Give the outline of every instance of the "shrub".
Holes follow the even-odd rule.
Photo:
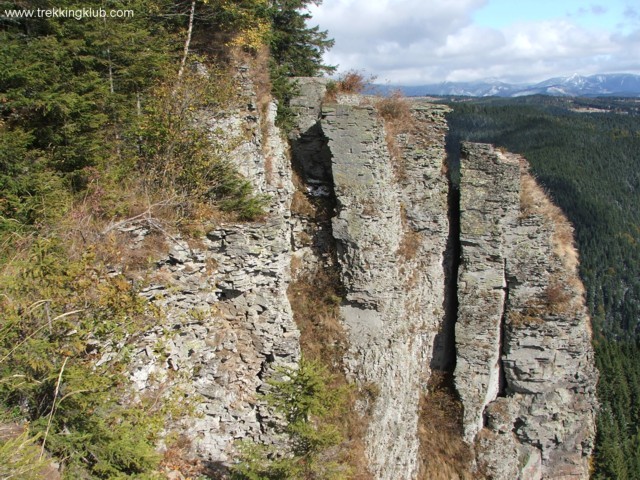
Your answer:
[[[234,478],[251,480],[276,478],[299,479],[345,479],[350,477],[350,468],[333,459],[332,447],[339,445],[343,439],[339,429],[335,424],[335,420],[344,414],[348,391],[346,387],[333,387],[333,376],[319,363],[302,359],[298,369],[286,368],[278,369],[275,375],[268,382],[270,389],[264,398],[269,406],[285,420],[285,426],[277,428],[288,437],[289,451],[283,451],[250,442],[241,445],[241,461],[234,469]]]
[[[137,130],[142,155],[137,167],[145,177],[150,190],[164,192],[165,197],[175,196],[181,199],[186,215],[198,203],[215,202],[224,211],[236,214],[241,220],[252,220],[261,216],[268,200],[265,196],[254,195],[250,182],[240,175],[227,158],[231,151],[241,142],[241,138],[229,138],[227,132],[211,131],[198,120],[202,109],[224,108],[229,105],[233,91],[233,84],[216,67],[211,67],[207,77],[197,72],[186,71],[179,84],[169,83],[159,86],[153,101],[146,108]]]
[[[340,93],[362,93],[368,84],[372,79],[367,79],[363,73],[353,70],[346,73],[340,77],[337,83],[337,88]]]
[[[368,85],[374,81],[376,77],[372,76],[367,77],[361,72],[355,70],[351,70],[343,74],[335,81],[332,80],[328,82],[326,86],[325,101],[331,102],[335,102],[338,94],[359,94],[364,92]]]
[[[381,117],[385,119],[386,122],[393,122],[396,132],[396,133],[407,132],[412,124],[412,118],[409,103],[400,91],[394,91],[390,96],[379,99],[376,103],[376,107]]]
[[[160,315],[139,294],[134,285],[121,275],[113,275],[97,261],[92,247],[77,259],[60,239],[50,236],[39,238],[15,253],[12,261],[5,263],[0,271],[0,280],[4,293],[0,301],[0,316],[4,319],[0,331],[0,404],[3,410],[29,421],[33,432],[41,439],[48,452],[64,462],[66,471],[72,478],[111,478],[154,471],[159,461],[154,445],[163,426],[162,420],[171,404],[142,399],[137,402],[126,401],[129,385],[125,372],[128,361],[128,341],[149,326],[151,319]],[[97,366],[95,361],[107,353],[112,359]]]
[[[41,458],[39,445],[36,443],[38,439],[29,435],[29,432],[26,430],[12,438],[0,438],[0,478],[6,479],[13,478],[24,480],[34,480],[41,479],[43,471],[47,468],[48,458]]]

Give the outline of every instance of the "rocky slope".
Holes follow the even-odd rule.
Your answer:
[[[477,479],[588,478],[588,459],[593,441],[596,379],[589,330],[569,227],[527,175],[523,161],[483,145],[467,145],[462,165],[459,208],[447,177],[444,145],[446,107],[427,103],[411,104],[411,128],[394,136],[369,100],[356,96],[339,96],[337,102],[323,102],[327,83],[320,79],[300,79],[300,96],[292,101],[297,123],[287,143],[274,125],[275,105],[270,106],[265,117],[259,111],[250,75],[244,70],[237,110],[221,115],[203,112],[203,120],[212,128],[241,133],[243,139],[230,156],[259,190],[272,196],[268,216],[258,223],[218,225],[195,246],[175,237],[170,252],[151,275],[153,282],[142,294],[165,309],[166,318],[140,340],[132,375],[139,393],[174,391],[193,404],[193,415],[176,426],[191,440],[191,454],[209,466],[209,472],[221,472],[234,458],[238,439],[278,442],[268,427],[269,414],[258,396],[269,373],[278,365],[296,365],[300,357],[300,332],[286,291],[293,279],[333,270],[340,284],[339,321],[344,331],[344,353],[339,363],[350,381],[377,394],[359,409],[368,411],[364,450],[373,479],[418,478],[421,451],[418,436],[420,403],[433,370],[455,370],[455,387],[464,407],[463,432],[477,459],[467,467]],[[133,247],[146,233],[143,227],[128,225]],[[315,213],[303,211],[306,203],[314,203]]]

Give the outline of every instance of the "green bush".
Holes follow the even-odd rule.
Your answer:
[[[137,169],[146,179],[151,189],[163,191],[165,196],[175,195],[185,204],[203,202],[215,202],[223,211],[235,213],[241,219],[252,220],[262,216],[268,200],[265,196],[255,195],[250,182],[240,175],[228,159],[229,153],[244,139],[231,137],[228,132],[211,131],[201,120],[203,110],[221,110],[228,106],[233,94],[233,85],[229,77],[225,77],[214,66],[207,76],[194,71],[187,71],[177,84],[172,82],[157,87],[155,97],[146,107],[135,131],[141,153]]]
[[[277,370],[273,378],[268,381],[270,389],[264,397],[267,403],[285,422],[284,426],[276,426],[276,430],[285,435],[289,447],[288,451],[276,450],[271,446],[259,445],[252,442],[246,442],[241,445],[241,459],[234,469],[234,478],[241,480],[286,479],[310,479],[337,480],[350,478],[352,474],[349,466],[337,460],[338,456],[334,449],[344,440],[339,427],[340,417],[345,413],[348,391],[346,387],[335,387],[332,383],[334,379],[325,367],[319,363],[302,359],[298,369],[284,368]]]
[[[75,260],[65,245],[55,237],[39,238],[0,270],[0,282],[4,294],[0,299],[0,317],[4,320],[0,326],[0,405],[5,412],[11,411],[17,419],[29,420],[33,433],[45,444],[47,452],[62,460],[71,478],[111,478],[154,471],[159,461],[154,446],[162,427],[165,407],[150,408],[151,403],[142,399],[136,402],[126,401],[129,383],[125,374],[127,363],[127,341],[134,335],[148,327],[150,320],[160,314],[140,297],[135,287],[124,277],[110,275],[90,251]],[[96,361],[111,344],[115,358],[96,367]]]

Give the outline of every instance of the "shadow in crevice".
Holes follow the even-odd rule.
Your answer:
[[[504,269],[505,289],[504,287],[505,294],[503,302],[500,326],[499,349],[498,372],[499,370],[499,385],[497,397],[505,397],[507,394],[507,382],[503,359],[507,352],[505,351],[506,326],[507,322],[509,299],[509,289],[510,285],[509,278],[507,274],[507,259],[504,259]]]
[[[449,188],[448,195],[448,214],[449,230],[446,248],[443,260],[443,267],[445,278],[445,288],[443,306],[444,314],[440,330],[436,336],[434,342],[433,356],[430,365],[431,369],[446,372],[453,373],[456,363],[455,329],[458,313],[458,274],[461,250],[460,241],[460,192],[458,184],[453,180],[459,177],[459,162],[452,164],[447,156]]]
[[[306,131],[290,136],[291,160],[296,190],[291,210],[293,215],[305,219],[306,232],[310,238],[310,245],[315,257],[322,260],[324,268],[330,270],[329,274],[337,278],[338,274],[338,265],[337,258],[339,246],[333,235],[332,218],[336,215],[337,206],[332,167],[332,155],[319,120]]]

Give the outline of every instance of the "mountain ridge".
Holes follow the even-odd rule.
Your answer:
[[[484,97],[488,96],[507,97],[515,97],[531,95],[568,96],[582,97],[605,96],[640,97],[640,75],[624,73],[617,74],[597,74],[585,76],[575,74],[567,77],[555,77],[536,83],[517,84],[504,82],[499,80],[483,80],[475,82],[445,82],[415,86],[385,85],[374,85],[375,90],[385,93],[397,90],[408,96],[423,96],[428,95]]]

